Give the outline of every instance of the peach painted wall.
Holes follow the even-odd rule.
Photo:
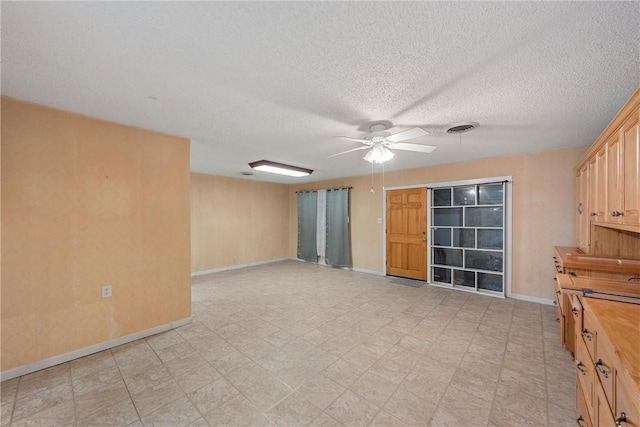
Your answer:
[[[289,185],[268,183],[236,178],[199,174],[191,174],[191,218],[192,272],[200,272],[230,266],[270,260],[289,256],[288,250],[289,240]]]
[[[2,97],[2,254],[1,370],[6,370],[189,317],[191,308],[190,293],[189,140],[112,123]],[[101,298],[102,284],[112,284],[112,298]]]
[[[553,296],[553,268],[552,259],[554,246],[574,246],[574,213],[575,187],[573,167],[588,147],[581,147],[493,158],[386,173],[384,179],[385,188],[503,176],[513,176],[513,232],[512,293],[551,300]],[[351,201],[352,254],[354,268],[379,272],[383,272],[383,235],[382,224],[377,224],[377,218],[384,218],[383,203],[382,176],[374,175],[375,194],[370,194],[371,176],[355,177],[290,186],[290,205],[289,250],[292,257],[296,255],[297,217],[296,190],[352,186]]]

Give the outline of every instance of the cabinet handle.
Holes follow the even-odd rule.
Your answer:
[[[619,211],[611,211],[610,214],[610,216],[614,217],[623,216],[623,213]]]
[[[592,334],[587,331],[586,329],[582,331],[582,337],[589,341],[592,341]]]
[[[557,290],[559,291],[556,291],[556,294],[559,295],[561,294],[561,291]]]
[[[579,317],[579,313],[577,309],[576,308],[572,308],[572,310],[571,310],[574,316],[574,317],[578,318]]]
[[[579,416],[576,420],[577,424],[581,427],[585,427],[584,420],[585,419],[581,416]]]
[[[589,216],[594,217],[592,216],[597,216],[597,213],[595,212],[591,212],[590,211]]]
[[[553,305],[557,305],[557,301],[555,299],[553,302]]]
[[[576,368],[584,375],[586,375],[586,370],[585,365],[582,364],[582,362],[578,362],[578,365],[577,363]]]
[[[594,364],[594,367],[606,378],[608,378],[609,374],[609,372],[602,367],[603,363],[601,359],[597,359],[599,360]]]
[[[621,427],[621,425],[624,421],[625,425],[627,421],[625,412],[621,412],[619,417],[615,419],[615,424],[617,427]]]
[[[583,206],[582,202],[580,202],[577,207],[577,210],[579,214],[582,214],[583,210]]]
[[[555,318],[556,322],[560,323],[560,318],[556,318],[556,320]]]

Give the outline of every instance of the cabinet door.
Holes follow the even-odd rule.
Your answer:
[[[615,426],[615,419],[611,410],[605,394],[602,388],[596,383],[595,390],[595,406],[594,410],[596,418],[596,425],[601,426]]]
[[[577,176],[576,187],[577,196],[576,225],[577,246],[585,253],[589,253],[590,240],[589,223],[589,215],[590,211],[588,198],[589,194],[588,190],[589,180],[589,165],[587,162],[580,170]]]
[[[640,117],[640,112],[636,112],[628,121],[623,124],[623,136],[624,140],[623,163],[624,170],[623,179],[623,186],[624,206],[622,220],[623,224],[640,225]]]
[[[597,162],[598,156],[596,155],[589,160],[588,165],[589,170],[588,177],[588,211],[589,219],[593,221],[597,220],[597,214],[598,200],[597,202],[598,193],[597,168]]]
[[[607,184],[606,180],[607,168],[607,148],[604,144],[596,154],[595,164],[596,170],[595,178],[596,182],[596,195],[594,209],[595,212],[594,221],[603,222],[606,220],[606,189]]]
[[[587,409],[585,398],[581,384],[579,381],[576,381],[576,411],[577,415],[576,422],[578,426],[585,427],[592,427],[592,419]]]
[[[623,209],[622,164],[621,160],[622,156],[622,132],[617,132],[606,142],[607,156],[606,179],[606,203],[605,222],[618,224],[622,223],[623,213]]]

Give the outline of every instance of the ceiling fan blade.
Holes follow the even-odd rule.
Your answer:
[[[427,135],[430,133],[419,127],[415,127],[386,137],[387,140],[393,142],[398,142],[418,137]]]
[[[361,139],[344,136],[336,136],[332,138],[343,139],[358,142],[367,144],[371,145],[371,141],[365,139]]]
[[[417,144],[405,143],[396,143],[389,146],[390,149],[394,150],[394,149],[418,152],[429,153],[433,151],[437,148],[436,146],[428,145]]]
[[[361,150],[366,149],[370,149],[370,147],[368,146],[362,146],[353,149],[342,152],[328,156],[329,158],[345,154],[352,152]]]

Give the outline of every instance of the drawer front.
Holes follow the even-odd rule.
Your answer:
[[[616,420],[620,422],[622,426],[629,427],[640,427],[640,394],[636,388],[634,393],[633,391],[634,387],[623,382],[619,376],[616,382],[616,410],[614,414],[616,418]]]
[[[603,389],[605,396],[611,407],[610,411],[613,412],[614,394],[614,385],[615,371],[614,364],[616,359],[614,357],[612,348],[608,341],[601,336],[600,335],[598,345],[596,348],[596,357],[594,360],[594,367]]]
[[[577,382],[581,383],[586,404],[586,406],[592,418],[594,415],[594,384],[596,380],[597,382],[594,365],[589,356],[585,346],[582,340],[577,340],[574,363],[577,371]]]

